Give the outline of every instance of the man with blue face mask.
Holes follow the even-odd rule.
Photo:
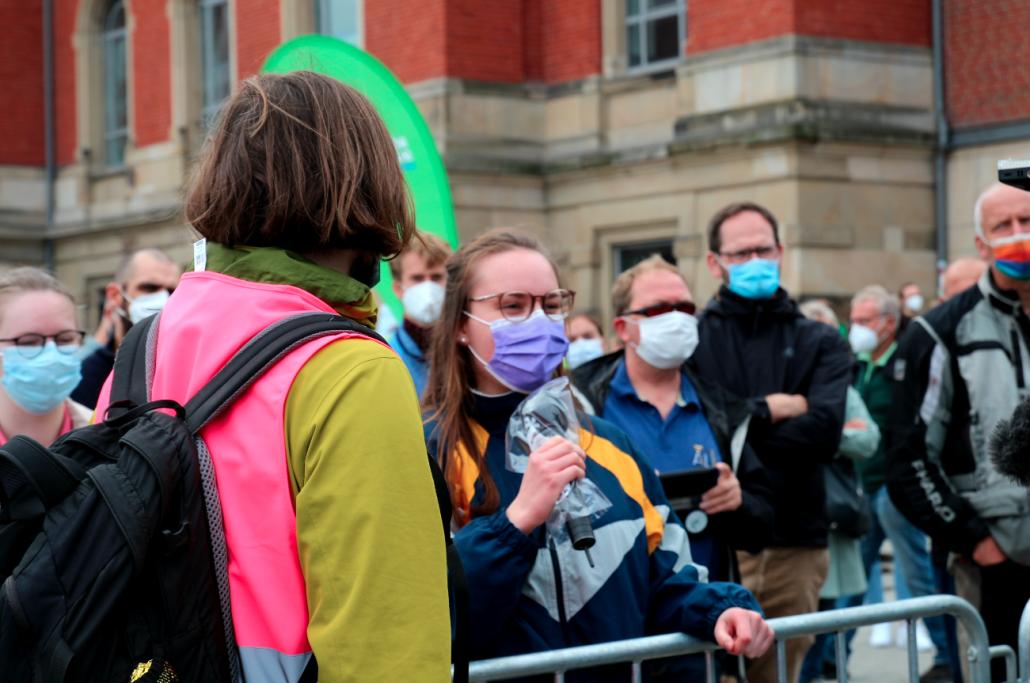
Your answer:
[[[754,592],[767,615],[777,617],[817,611],[820,588],[828,572],[827,525],[823,468],[837,452],[843,425],[847,388],[851,379],[851,359],[845,342],[828,326],[805,318],[779,282],[783,252],[775,217],[761,205],[741,201],[718,211],[709,224],[707,265],[711,274],[723,284],[700,318],[699,343],[693,358],[702,378],[748,400],[751,420],[747,438],[772,481],[775,516],[771,543],[760,554],[737,553],[744,584]],[[800,638],[787,641],[788,680],[796,680],[805,654],[814,639]],[[776,681],[775,657],[761,657],[748,667],[749,681]]]
[[[71,395],[72,399],[90,408],[95,407],[104,381],[112,371],[116,352],[129,328],[134,324],[160,311],[179,282],[181,272],[179,266],[163,251],[152,247],[133,252],[124,258],[113,280],[105,288],[105,299],[103,319],[94,337],[98,343],[94,351],[82,360],[82,379]]]

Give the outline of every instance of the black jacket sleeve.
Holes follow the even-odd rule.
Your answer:
[[[834,333],[821,334],[815,351],[818,355],[805,397],[808,403],[808,410],[804,415],[773,423],[759,414],[754,414],[750,440],[761,453],[776,453],[828,463],[836,454],[843,429],[846,394],[852,375],[850,354],[842,339]],[[757,401],[756,405],[762,405],[764,401]]]
[[[742,491],[742,506],[735,511],[717,514],[712,517],[713,530],[718,537],[724,539],[733,550],[744,550],[751,553],[758,553],[772,540],[774,509],[771,501],[772,495],[771,483],[768,474],[749,445],[745,444],[736,472]]]
[[[886,442],[888,492],[893,503],[912,523],[930,536],[936,545],[970,557],[978,542],[989,535],[989,530],[968,502],[952,489],[940,464],[940,453],[929,453],[927,443],[928,428],[937,434],[951,436],[950,421],[954,391],[954,368],[951,356],[920,324],[910,324],[899,343]]]

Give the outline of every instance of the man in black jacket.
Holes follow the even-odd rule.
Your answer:
[[[775,516],[772,540],[761,554],[738,554],[744,585],[753,591],[769,618],[817,611],[819,591],[828,570],[827,527],[823,466],[835,456],[842,431],[846,394],[852,376],[850,354],[844,341],[828,326],[806,319],[778,282],[782,252],[776,220],[768,210],[754,203],[735,203],[718,212],[710,222],[707,264],[712,275],[724,282],[717,295],[704,310],[700,323],[700,343],[693,357],[702,378],[749,400],[751,419],[748,440],[772,479]],[[814,638],[792,639],[787,644],[788,680],[796,681],[804,655]],[[775,681],[775,657],[768,655],[752,663],[748,673],[749,681]]]
[[[622,428],[661,476],[714,467],[718,472],[717,483],[672,503],[690,533],[693,561],[709,569],[709,581],[740,581],[734,550],[743,549],[756,553],[763,548],[773,530],[768,477],[745,440],[751,413],[746,402],[701,379],[689,359],[697,340],[696,320],[682,309],[694,311],[694,303],[683,277],[675,267],[655,255],[620,275],[613,288],[614,326],[625,348],[580,366],[572,374],[573,383],[595,413]]]

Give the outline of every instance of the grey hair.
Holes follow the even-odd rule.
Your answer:
[[[986,240],[983,223],[983,204],[988,195],[1000,188],[1006,187],[1001,183],[995,182],[982,191],[974,203],[973,214],[974,228],[977,235]]]
[[[831,307],[821,300],[809,300],[799,305],[800,312],[807,318],[830,324],[834,327],[839,327],[839,320]]]
[[[858,291],[853,297],[851,301],[851,306],[854,307],[858,302],[866,300],[871,300],[877,303],[880,313],[892,318],[897,321],[900,316],[900,306],[897,298],[880,285],[869,285]]]

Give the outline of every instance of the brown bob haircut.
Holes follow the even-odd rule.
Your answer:
[[[292,73],[258,75],[244,81],[236,93],[225,103],[189,184],[185,204],[185,217],[203,237],[228,246],[278,247],[302,253],[325,249],[352,249],[390,258],[402,250],[415,232],[408,194],[392,140],[377,112],[363,95],[333,78],[304,70]]]

